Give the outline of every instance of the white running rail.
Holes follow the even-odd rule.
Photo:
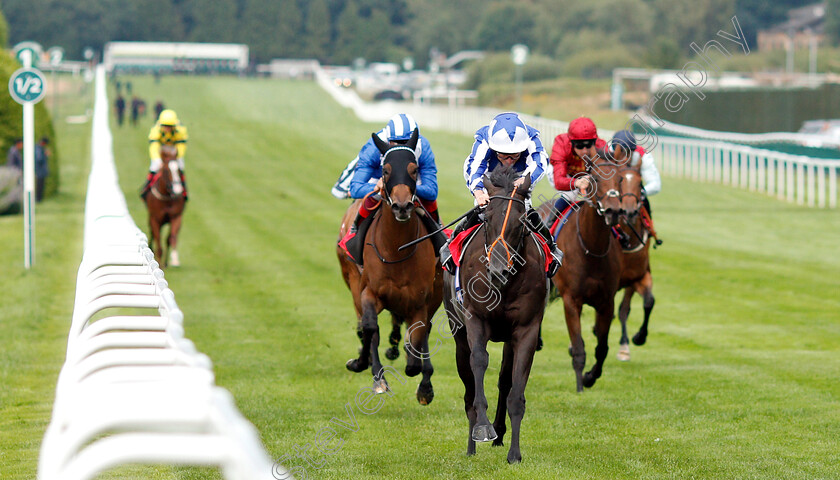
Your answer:
[[[96,97],[93,122],[92,163],[85,209],[84,254],[78,271],[75,304],[69,332],[66,360],[59,375],[52,417],[41,446],[38,473],[39,480],[88,480],[107,470],[125,464],[167,464],[217,466],[229,480],[251,480],[292,478],[284,467],[272,463],[260,441],[256,429],[238,411],[229,392],[215,385],[211,361],[184,337],[183,316],[144,236],[131,219],[118,184],[113,160],[112,139],[108,126],[108,104],[104,68],[98,67],[96,79]],[[143,309],[146,315],[115,315],[101,318],[109,308]]]
[[[656,137],[639,137],[639,143],[648,150],[652,149],[659,169],[663,175],[688,178],[699,181],[720,183],[773,195],[782,200],[802,205],[837,208],[837,172],[840,167],[840,159],[817,159],[739,145],[722,141],[728,138],[742,138],[734,134],[724,134],[728,137],[715,140],[680,138],[660,135]],[[388,101],[372,103],[365,102],[351,89],[337,86],[323,69],[316,68],[316,81],[342,106],[353,109],[357,117],[366,122],[385,122],[396,113],[408,113],[414,116],[420,124],[427,128],[472,134],[481,126],[487,124],[499,111],[495,109],[459,106],[455,107]],[[523,115],[526,122],[540,131],[544,147],[550,153],[555,135],[568,131],[568,122]],[[599,137],[610,139],[615,132],[599,129]]]

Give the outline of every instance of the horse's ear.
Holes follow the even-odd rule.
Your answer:
[[[497,187],[492,183],[488,175],[483,175],[482,177],[482,181],[485,188],[490,196],[493,196],[495,191],[497,190]]]
[[[381,154],[383,154],[391,147],[388,143],[383,141],[377,134],[378,133],[374,133],[373,132],[371,136],[377,148],[380,150]]]
[[[409,140],[406,145],[413,150],[415,151],[419,136],[419,129],[415,128],[412,132],[411,136]]]
[[[523,177],[523,181],[522,185],[517,188],[517,193],[522,195],[523,197],[527,197],[531,184],[531,176],[527,174]]]

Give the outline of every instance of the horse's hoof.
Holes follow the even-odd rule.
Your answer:
[[[501,437],[494,440],[493,441],[492,445],[493,447],[504,446],[503,437],[502,439]]]
[[[593,375],[590,370],[590,372],[586,372],[583,377],[583,386],[587,388],[591,388],[595,384],[598,377],[598,376]]]
[[[480,442],[486,442],[494,440],[498,437],[492,425],[488,424],[486,425],[475,425],[472,432],[471,437],[473,441]]]
[[[364,371],[369,367],[363,364],[357,359],[351,359],[346,362],[346,368],[352,372],[359,373]]]
[[[507,460],[509,464],[514,464],[521,463],[522,459],[522,455],[518,452],[514,452],[510,451],[507,457]]]
[[[178,254],[175,250],[170,253],[170,259],[168,265],[174,267],[180,267],[180,263]]]
[[[390,389],[388,383],[384,377],[378,380],[376,379],[373,380],[373,391],[377,394],[381,394],[385,393]]]
[[[399,351],[398,347],[394,346],[393,346],[386,349],[385,356],[388,360],[396,360],[399,356]]]
[[[632,340],[634,344],[634,345],[641,346],[645,344],[646,342],[646,333],[642,334],[641,332],[633,336]]]
[[[433,402],[434,396],[434,391],[431,386],[427,389],[423,389],[419,384],[416,391],[416,397],[420,405],[424,406],[428,405]]]
[[[620,361],[630,361],[630,351],[629,344],[621,344],[620,347],[619,351],[617,354],[617,359]]]

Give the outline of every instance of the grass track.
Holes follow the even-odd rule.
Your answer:
[[[617,362],[618,322],[613,325],[610,356],[595,388],[576,395],[561,306],[550,305],[544,326],[545,349],[537,355],[527,390],[528,410],[522,426],[523,465],[507,466],[506,451],[479,444],[476,457],[465,457],[467,426],[451,341],[444,340],[434,359],[436,400],[421,408],[412,395],[418,379],[392,383],[395,392],[373,416],[356,413],[357,432],[338,431],[343,443],[332,455],[313,454],[318,470],[298,459],[286,463],[306,469],[307,478],[590,478],[599,479],[768,478],[839,479],[837,453],[840,449],[840,362],[836,354],[840,345],[839,212],[801,208],[737,189],[666,178],[664,192],[653,199],[657,227],[667,242],[653,254],[656,303],[647,347],[634,348],[631,363]],[[134,78],[134,90],[150,103],[161,97],[191,129],[186,171],[191,194],[181,238],[182,268],[166,272],[184,314],[187,336],[213,359],[218,384],[232,392],[242,413],[256,425],[269,452],[277,458],[313,442],[332,417],[346,419],[344,407],[370,379],[346,371],[342,365],[357,349],[350,295],[342,283],[333,250],[338,224],[346,204],[327,194],[337,175],[377,125],[363,125],[311,83],[223,78],[164,78],[159,86],[146,78]],[[39,233],[38,269],[23,273],[19,219],[0,218],[2,242],[3,288],[0,414],[0,478],[34,478],[38,446],[49,418],[55,380],[61,363],[81,247],[81,224],[89,129],[60,129],[63,156],[74,147],[80,156],[66,161],[62,197],[45,203]],[[471,206],[459,172],[471,142],[469,137],[425,130],[437,155],[442,217],[451,219]],[[143,228],[146,214],[135,193],[148,166],[146,149],[147,120],[143,127],[114,129],[120,182],[136,222]],[[205,469],[124,467],[107,478],[219,478],[218,472]],[[491,405],[501,349],[494,344],[487,378]],[[633,304],[632,328],[639,327],[641,303]],[[586,334],[591,365],[595,338]],[[593,322],[587,310],[585,332]],[[403,356],[393,364],[402,371]]]

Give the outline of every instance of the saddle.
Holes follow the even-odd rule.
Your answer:
[[[456,266],[455,278],[459,278],[458,272],[461,262],[463,253],[469,243],[473,240],[480,224],[471,227],[455,236],[449,244],[449,249],[452,254],[452,258]],[[538,233],[530,231],[529,236],[542,248],[544,255],[544,271],[547,273],[552,259],[551,252],[545,240],[538,234]]]
[[[583,203],[583,201],[578,201],[568,206],[557,218],[550,227],[550,231],[556,242],[560,232],[563,227],[566,223],[572,211],[579,205]]]

